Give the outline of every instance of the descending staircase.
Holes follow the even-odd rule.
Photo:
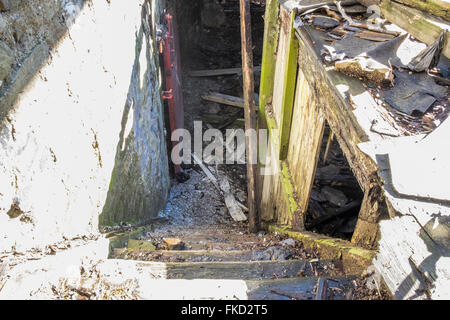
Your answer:
[[[171,288],[184,298],[233,298],[294,300],[315,299],[346,299],[346,294],[352,286],[353,276],[345,275],[337,262],[314,258],[314,254],[310,255],[293,240],[264,243],[263,238],[256,235],[224,234],[217,233],[213,235],[184,236],[181,244],[168,251],[163,239],[139,240],[129,240],[127,248],[115,248],[113,256],[118,266],[126,260],[134,260],[127,262],[137,264],[136,259],[143,262],[138,264],[145,276],[155,279],[167,279],[161,287],[167,291]],[[184,292],[180,280],[190,280],[190,291]],[[201,292],[200,296],[194,291],[197,287]]]

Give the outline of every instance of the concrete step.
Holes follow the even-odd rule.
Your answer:
[[[296,278],[293,271],[302,266],[302,261],[268,262],[252,262],[242,263],[238,262],[200,263],[165,263],[143,262],[124,260],[107,260],[97,265],[96,270],[103,287],[125,290],[127,292],[135,292],[138,299],[235,299],[244,300],[248,299],[261,300],[315,299],[319,280],[327,279],[327,289],[321,299],[343,299],[346,293],[352,285],[350,277],[328,277],[324,278],[312,277]],[[270,279],[269,273],[281,271],[276,266],[280,266],[289,272],[282,275],[294,277],[285,279]],[[216,278],[215,272],[220,272],[220,278]],[[256,273],[259,277],[253,277]],[[177,278],[180,274],[183,278]]]
[[[225,279],[256,280],[286,278],[316,276],[337,276],[342,273],[324,268],[330,261],[318,261],[312,263],[308,261],[302,260],[270,261],[239,261],[231,262],[227,261],[217,262],[149,262],[113,259],[110,263],[116,263],[120,266],[135,265],[150,278],[158,279],[162,278],[169,279]]]
[[[173,262],[198,262],[231,261],[265,261],[286,260],[291,257],[291,250],[278,246],[276,247],[270,247],[266,249],[258,250],[182,250],[155,250],[133,249],[126,248],[114,249],[113,258],[146,261]]]
[[[171,250],[161,250],[153,251],[147,250],[120,248],[122,249],[115,249],[113,257],[117,259],[123,259],[147,261],[174,262],[212,262],[229,261],[227,262],[240,261],[271,260],[270,255],[264,256],[261,254],[259,258],[254,251],[246,250]]]

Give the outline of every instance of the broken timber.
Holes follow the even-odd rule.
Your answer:
[[[196,165],[197,163],[209,179],[218,190],[223,193],[226,205],[230,214],[235,221],[244,221],[248,219],[243,212],[242,206],[235,198],[231,192],[231,188],[229,182],[226,177],[223,177],[220,182],[217,179],[205,165],[204,165],[202,160],[193,152],[192,156]]]
[[[380,6],[381,12],[384,17],[406,31],[419,40],[429,45],[433,43],[439,36],[443,28],[443,23],[440,23],[430,17],[426,17],[421,11],[389,0],[383,0]],[[442,54],[448,58],[450,58],[450,33],[447,31],[445,43]],[[447,20],[446,30],[450,28]],[[413,2],[419,2],[418,0]]]
[[[212,92],[210,92],[210,93],[202,95],[202,99],[209,101],[227,105],[243,108],[245,107],[245,103],[243,98],[228,95],[220,93]],[[255,95],[255,99],[257,99],[257,95]]]
[[[194,77],[205,77],[216,76],[231,75],[238,74],[238,75],[242,74],[242,68],[228,68],[226,69],[203,70],[197,70],[189,72],[189,76]],[[255,73],[260,72],[261,72],[261,67],[257,65],[254,69]]]
[[[244,92],[245,110],[245,128],[247,131],[256,129],[256,109],[254,95],[253,53],[251,26],[250,5],[250,0],[240,0],[240,14],[242,53],[242,65]],[[260,226],[258,211],[256,204],[256,173],[257,167],[256,165],[258,148],[257,143],[246,134],[246,156],[247,168],[249,215],[249,228],[250,232],[257,232]]]

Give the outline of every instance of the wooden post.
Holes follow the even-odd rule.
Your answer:
[[[279,27],[279,4],[278,0],[266,0],[266,12],[264,20],[265,24],[264,29],[264,39],[262,59],[261,77],[260,86],[259,113],[262,119],[266,121],[266,107],[269,100],[272,101],[274,86],[274,80],[276,65],[276,60],[275,56],[277,51]]]
[[[256,112],[254,89],[253,59],[250,8],[250,0],[240,0],[241,41],[242,45],[242,66],[245,113],[245,128],[248,134],[249,130],[256,130]],[[247,166],[249,218],[249,232],[258,232],[260,224],[256,203],[256,176],[257,164],[255,160],[257,157],[257,141],[247,134],[246,137],[246,154]]]
[[[292,119],[295,92],[296,86],[298,63],[298,49],[299,51],[298,41],[296,38],[294,26],[295,14],[293,11],[290,15],[290,23],[286,56],[286,62],[284,67],[283,92],[281,111],[281,117],[279,126],[280,132],[280,141],[279,160],[285,160],[288,152]]]

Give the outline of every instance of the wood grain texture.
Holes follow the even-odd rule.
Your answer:
[[[281,7],[280,12],[280,19],[279,38],[277,51],[276,56],[276,61],[272,105],[273,116],[278,128],[282,127],[281,126],[282,111],[284,92],[285,94],[285,76],[290,35],[291,21],[289,13]]]
[[[284,74],[283,93],[281,111],[281,116],[279,128],[280,128],[280,144],[279,159],[284,160],[286,159],[288,151],[293,108],[295,92],[296,88],[297,68],[298,46],[298,42],[295,35],[295,30],[293,26],[295,18],[295,13],[292,12],[290,16],[289,34],[288,38],[287,49],[285,60],[286,60]]]
[[[247,132],[251,130],[256,130],[256,117],[257,111],[255,103],[253,53],[250,8],[250,0],[240,0],[240,14],[242,57],[243,86],[244,91],[243,96],[245,104],[244,112],[245,116],[245,128]],[[250,232],[257,232],[260,226],[260,220],[257,209],[256,198],[256,181],[258,149],[257,142],[248,135],[246,135],[246,151],[248,202],[249,214],[248,212],[249,228]]]
[[[420,10],[443,18],[450,22],[450,3],[445,1],[439,0],[396,0],[396,2],[402,3],[406,5]]]
[[[290,136],[291,140],[287,157],[287,161],[291,172],[295,191],[298,197],[298,208],[301,218],[304,222],[308,206],[310,193],[314,179],[320,149],[322,142],[325,120],[322,110],[303,72],[300,70],[298,73],[296,93],[292,120],[292,124]]]
[[[406,31],[419,40],[429,45],[433,43],[439,36],[443,29],[431,20],[426,18],[422,12],[413,8],[388,0],[383,0],[380,6],[382,15],[388,20]],[[447,32],[444,47],[442,53],[448,58],[450,58],[450,43],[449,39],[450,37],[449,32]],[[449,29],[448,22],[447,24],[447,29]]]

